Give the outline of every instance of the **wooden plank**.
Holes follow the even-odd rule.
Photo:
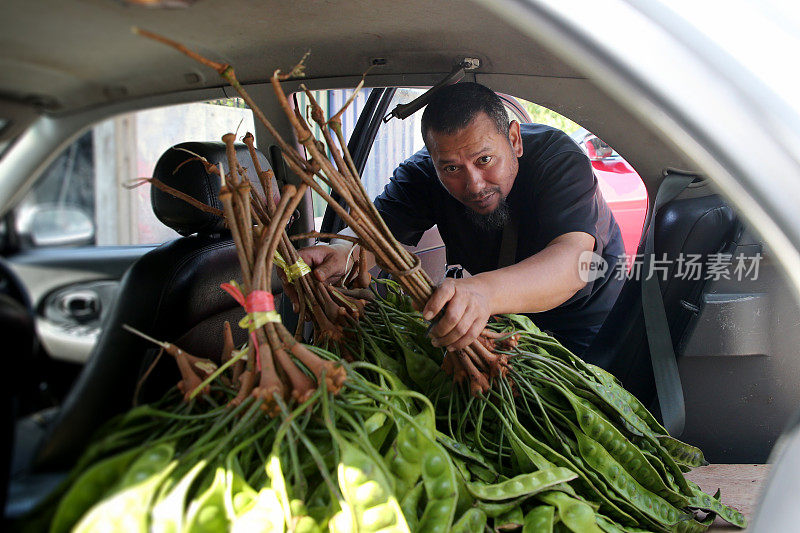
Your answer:
[[[715,464],[697,468],[686,474],[687,478],[696,483],[705,492],[713,495],[719,487],[721,491],[721,501],[727,505],[737,508],[747,517],[749,524],[753,519],[761,490],[769,472],[770,465],[764,464]],[[709,531],[713,532],[742,531],[719,518],[717,518]]]

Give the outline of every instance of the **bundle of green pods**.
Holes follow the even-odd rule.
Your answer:
[[[281,414],[269,417],[253,397],[236,406],[227,405],[236,393],[223,379],[213,383],[209,394],[186,404],[174,389],[155,404],[135,408],[105,425],[56,496],[26,524],[33,530],[48,521],[50,531],[254,532],[377,531],[473,532],[478,531],[573,532],[705,531],[717,516],[743,528],[744,515],[704,493],[682,475],[688,470],[706,463],[700,450],[669,437],[649,412],[609,374],[580,360],[522,316],[506,315],[490,323],[496,333],[514,335],[518,346],[509,349],[509,373],[495,379],[488,394],[475,397],[439,368],[443,354],[426,340],[426,324],[395,285],[382,281],[388,292],[376,297],[358,323],[354,323],[344,343],[311,349],[330,361],[348,353],[346,385],[338,395],[329,394],[323,381],[306,402],[288,405],[279,400]]]

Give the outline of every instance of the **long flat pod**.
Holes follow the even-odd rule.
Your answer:
[[[285,532],[284,515],[278,496],[273,489],[265,487],[261,489],[249,508],[235,518],[231,525],[231,533],[281,533]]]
[[[477,499],[492,501],[499,501],[517,498],[523,496],[529,496],[548,489],[556,485],[570,481],[578,477],[577,473],[562,467],[554,467],[552,468],[519,475],[496,484],[489,485],[481,483],[467,483],[467,490]]]
[[[137,532],[146,533],[149,520],[149,513],[152,500],[160,485],[176,466],[177,462],[173,461],[165,468],[146,479],[117,493],[94,506],[87,512],[73,530],[74,533],[121,530],[133,533]]]
[[[684,517],[685,513],[677,509],[664,499],[643,487],[598,443],[579,431],[575,432],[581,454],[590,466],[600,474],[614,490],[652,520],[668,528],[675,525]]]
[[[141,449],[135,448],[100,461],[85,471],[75,482],[60,502],[50,526],[50,533],[67,533],[84,513],[108,493],[124,474],[127,468],[140,453]]]
[[[578,533],[603,533],[596,523],[595,514],[594,510],[586,503],[578,499],[557,491],[551,491],[539,495],[538,498],[544,502],[555,507],[558,513],[559,519],[572,531]]]
[[[522,533],[552,533],[554,524],[554,518],[555,508],[550,505],[538,505],[530,510],[525,516],[523,524]]]

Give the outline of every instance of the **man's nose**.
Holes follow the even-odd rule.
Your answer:
[[[486,186],[481,173],[476,167],[466,167],[466,186],[467,192],[473,195],[481,193]]]

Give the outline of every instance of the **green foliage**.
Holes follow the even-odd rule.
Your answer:
[[[248,108],[243,99],[239,98],[228,98],[222,99],[210,100],[204,103],[212,105],[216,105],[226,107],[231,107],[244,109]]]
[[[578,130],[581,126],[569,119],[543,106],[525,100],[517,99],[525,108],[534,123],[543,124],[554,127],[570,134]]]

